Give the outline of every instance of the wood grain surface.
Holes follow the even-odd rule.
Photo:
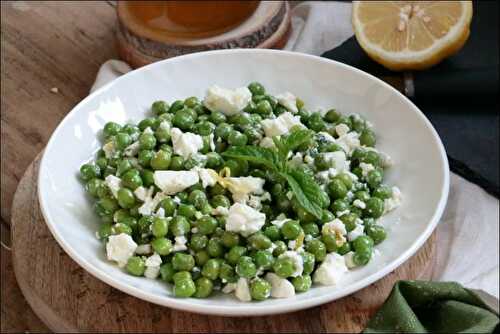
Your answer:
[[[100,65],[107,59],[118,57],[114,48],[115,10],[107,1],[1,1],[1,8],[1,164],[1,196],[0,206],[2,229],[2,243],[8,243],[12,199],[18,183],[27,167],[45,145],[56,126],[75,104],[87,95]],[[1,254],[1,332],[47,332],[48,328],[38,319],[24,299],[17,285],[12,268],[10,252],[2,247]],[[58,87],[58,93],[50,92],[53,87]]]
[[[381,280],[352,295],[330,303],[306,310],[283,315],[249,318],[229,318],[194,314],[175,310],[155,305],[125,294],[105,284],[92,276],[70,259],[53,238],[43,220],[38,204],[36,187],[39,159],[36,159],[26,172],[16,192],[12,209],[12,239],[14,268],[20,287],[32,308],[48,327],[57,332],[103,331],[108,332],[120,331],[135,332],[195,332],[199,333],[222,332],[306,332],[310,333],[327,332],[360,332],[368,320],[383,302],[388,295],[395,281],[402,279],[427,279],[431,277],[435,258],[435,235],[432,236],[421,250],[404,264]]]

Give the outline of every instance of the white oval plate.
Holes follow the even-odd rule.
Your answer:
[[[449,170],[444,148],[435,130],[415,105],[394,89],[377,78],[349,66],[319,57],[283,51],[251,49],[241,49],[197,53],[158,62],[131,72],[106,85],[83,100],[67,115],[54,132],[48,143],[40,166],[38,190],[40,203],[45,220],[54,237],[65,251],[80,265],[94,276],[116,288],[139,298],[168,307],[194,312],[230,316],[247,316],[266,315],[293,311],[314,306],[346,296],[378,280],[399,266],[419,249],[433,231],[441,216],[447,199],[449,184]],[[100,146],[98,138],[103,125],[110,120],[120,123],[142,120],[148,113],[151,102],[160,99],[172,101],[194,95],[202,98],[207,88],[214,84],[235,89],[254,81],[260,81],[272,95],[288,90],[304,100],[310,109],[318,107],[334,107],[344,113],[360,113],[373,123],[378,137],[377,148],[387,153],[393,158],[395,165],[387,173],[387,183],[399,185],[404,197],[403,206],[383,218],[382,223],[388,228],[388,239],[376,247],[380,253],[366,266],[349,272],[340,287],[315,286],[309,291],[288,299],[271,299],[261,302],[243,303],[231,296],[219,294],[208,299],[174,298],[169,287],[159,280],[133,277],[106,260],[103,244],[94,236],[100,222],[92,209],[92,204],[77,176],[80,165],[90,159]]]

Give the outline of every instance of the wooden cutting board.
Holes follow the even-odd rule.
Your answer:
[[[430,278],[435,264],[436,238],[435,232],[417,253],[402,265],[382,279],[352,295],[333,302],[309,309],[287,314],[262,317],[246,317],[232,318],[202,315],[175,310],[149,303],[128,295],[105,284],[88,273],[74,262],[59,246],[47,228],[39,208],[37,193],[37,177],[41,153],[27,170],[20,182],[14,197],[12,212],[12,242],[14,270],[20,287],[29,304],[50,329],[56,332],[191,332],[201,333],[222,332],[309,332],[313,333],[326,332],[360,332],[366,323],[387,297],[394,283],[398,280]]]

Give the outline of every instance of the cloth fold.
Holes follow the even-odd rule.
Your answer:
[[[399,281],[395,285],[391,293],[383,305],[370,320],[363,333],[383,333],[396,331],[406,333],[493,333],[499,324],[498,314],[491,308],[478,296],[472,291],[463,287],[459,284],[450,282],[403,281]]]

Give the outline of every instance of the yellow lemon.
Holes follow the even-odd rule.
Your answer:
[[[353,1],[352,24],[358,42],[370,57],[391,70],[424,69],[434,65],[456,52],[463,46],[469,35],[473,9],[471,1]]]

